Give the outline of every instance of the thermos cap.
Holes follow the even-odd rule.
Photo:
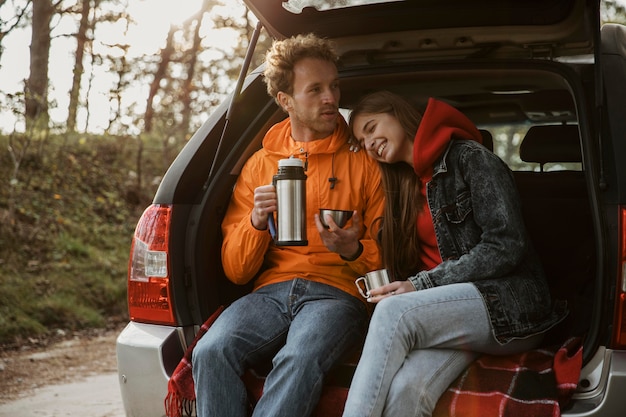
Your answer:
[[[304,165],[303,161],[298,158],[289,158],[287,159],[283,159],[279,160],[278,164],[279,168],[282,167],[298,167],[303,169]]]

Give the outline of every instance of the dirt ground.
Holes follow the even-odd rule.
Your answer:
[[[95,329],[75,332],[57,331],[52,335],[47,337],[27,339],[11,346],[0,346],[0,405],[26,397],[42,387],[53,385],[79,382],[88,377],[101,374],[115,372],[117,368],[115,350],[115,341],[124,326],[120,323],[111,325],[106,329]]]

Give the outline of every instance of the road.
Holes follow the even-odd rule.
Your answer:
[[[27,416],[48,417],[124,417],[124,412],[118,384],[117,373],[108,373],[92,376],[78,382],[46,386],[35,390],[32,395],[0,405],[0,416],[5,417]]]
[[[63,332],[52,340],[28,339],[17,347],[0,351],[0,417],[124,417],[121,395],[118,383],[115,349],[115,340],[121,330],[121,326],[114,326],[110,329],[75,332]]]

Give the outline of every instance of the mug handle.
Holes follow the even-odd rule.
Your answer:
[[[275,217],[275,212],[273,212],[268,214],[268,228],[273,241],[276,242],[277,238],[276,221],[274,215]],[[276,186],[276,181],[273,177],[271,186],[272,184],[275,188]]]
[[[359,278],[355,280],[355,284],[360,294],[365,298],[369,298],[369,290],[367,289],[367,285],[365,281],[365,277],[359,277]],[[365,294],[360,284],[358,283],[363,280],[366,291]]]
[[[275,222],[274,216],[273,212],[268,215],[268,225],[269,231],[273,241],[275,242],[277,238]]]

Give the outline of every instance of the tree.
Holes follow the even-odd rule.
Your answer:
[[[51,22],[57,5],[50,0],[38,0],[33,2],[32,17],[32,35],[30,51],[30,74],[26,85],[25,98],[25,116],[27,131],[33,126],[36,130],[47,130],[49,121],[48,108],[48,80],[49,57],[51,38]]]
[[[88,34],[89,29],[93,28],[93,24],[89,18],[93,7],[97,7],[98,0],[80,0],[80,14],[81,16],[78,30],[76,34],[77,44],[76,43],[75,60],[73,74],[72,85],[69,96],[70,100],[68,109],[67,132],[74,132],[76,128],[78,108],[82,75],[84,71],[84,66],[83,62],[86,45],[89,41]]]
[[[200,31],[202,19],[205,13],[210,7],[211,0],[204,0],[201,10],[191,19],[194,24],[189,27],[193,27],[192,36],[193,39],[191,48],[188,52],[188,59],[186,75],[181,92],[181,101],[183,105],[181,127],[187,133],[190,129],[190,125],[192,109],[191,105],[192,99],[192,92],[195,88],[194,85],[198,55],[201,51],[201,40]],[[186,23],[184,26],[188,26]]]
[[[622,24],[626,23],[626,8],[622,3],[615,0],[605,0],[601,2],[601,20],[605,23],[609,22]]]
[[[144,118],[144,130],[147,134],[152,131],[154,113],[155,111],[153,106],[155,97],[160,87],[161,82],[167,75],[167,69],[174,53],[174,36],[177,30],[176,26],[172,25],[169,30],[166,41],[165,47],[160,50],[160,60],[152,82],[151,81]]]
[[[15,5],[15,14],[14,18],[8,21],[4,21],[0,20],[0,56],[1,58],[4,48],[3,41],[5,36],[11,32],[14,28],[20,27],[26,20],[27,15],[26,14],[31,4],[31,0],[27,0],[26,4],[21,7]],[[6,0],[0,0],[0,9],[6,4]]]

